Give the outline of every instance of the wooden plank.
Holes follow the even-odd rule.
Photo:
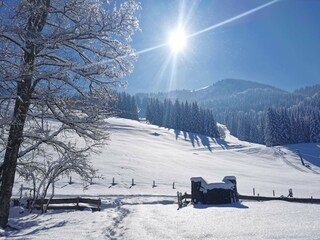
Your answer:
[[[183,199],[188,198],[192,199],[191,198],[191,194],[186,193],[183,195]]]
[[[100,211],[101,201],[101,199],[80,198],[79,197],[75,198],[65,198],[55,199],[51,199],[49,203],[48,209],[77,209],[82,210],[87,207],[94,209],[90,206],[80,206],[79,203],[83,203],[91,205],[96,205],[98,206],[93,208],[96,209]],[[49,199],[39,199],[35,201],[35,205],[36,209],[38,207],[42,208],[42,206],[48,203]],[[57,206],[60,204],[74,204],[74,206],[70,205],[64,206]],[[52,205],[57,205],[55,206]]]
[[[101,205],[101,199],[94,199],[84,198],[80,198],[79,201],[79,203],[84,203],[97,205]]]
[[[81,198],[65,198],[63,199],[52,199],[50,200],[50,204],[64,204],[73,203],[75,204],[79,202],[80,203],[86,203],[90,204],[101,205],[101,199],[97,199]],[[36,202],[36,204],[47,204],[48,200],[49,199],[37,199]]]
[[[76,204],[78,198],[66,198],[62,199],[52,199],[50,200],[50,204],[67,204],[72,203]],[[43,204],[47,204],[47,203],[49,199],[37,199],[35,202],[35,204],[39,204],[40,206],[41,202]]]
[[[47,209],[50,210],[81,210],[81,211],[85,209],[86,208],[88,207],[82,206],[73,206],[69,205],[71,206],[63,205],[49,205]]]

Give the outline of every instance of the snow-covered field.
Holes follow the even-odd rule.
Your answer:
[[[212,139],[202,136],[170,130],[134,121],[116,118],[108,120],[111,124],[111,140],[100,155],[91,156],[92,162],[103,178],[94,180],[93,184],[85,191],[81,182],[76,176],[72,176],[74,184],[69,185],[67,177],[56,184],[56,196],[83,196],[100,197],[103,203],[101,212],[81,211],[52,211],[46,214],[18,214],[19,209],[12,209],[10,224],[20,229],[5,232],[7,239],[187,239],[319,239],[320,226],[318,222],[320,217],[320,205],[290,203],[278,201],[268,202],[257,202],[243,201],[239,204],[216,206],[190,205],[177,211],[176,191],[190,192],[190,177],[202,176],[209,182],[220,182],[225,175],[233,175],[237,177],[238,191],[242,194],[252,195],[252,189],[264,196],[271,196],[274,189],[277,196],[288,194],[288,189],[292,187],[294,197],[309,197],[320,198],[320,144],[304,144],[270,148],[260,145],[243,142],[227,134],[225,139]],[[299,149],[310,168],[304,167],[295,151]],[[17,179],[15,194],[17,194],[22,179]],[[115,178],[116,185],[111,186],[112,178]],[[136,185],[130,186],[133,178]],[[154,180],[157,187],[151,187]],[[171,187],[175,182],[175,190]]]

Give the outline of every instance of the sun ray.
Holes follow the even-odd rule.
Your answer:
[[[261,10],[265,8],[281,1],[283,0],[273,0],[269,2],[265,4],[264,4],[252,9],[233,17],[216,24],[213,25],[206,28],[190,34],[185,37],[188,38],[189,38],[197,36],[204,33],[222,26],[247,16]],[[151,47],[138,51],[137,54],[141,54],[149,52],[157,49],[160,48],[168,46],[169,43],[166,43]]]
[[[170,78],[168,90],[170,91],[174,90],[173,82],[174,84],[176,77],[176,72],[177,66],[176,68],[177,62],[177,55],[175,54],[171,57],[173,57],[173,59],[171,67]]]
[[[169,44],[166,43],[162,44],[152,47],[141,50],[135,53],[139,55],[140,54],[149,52],[160,48],[164,47],[168,45]]]
[[[206,28],[199,31],[191,34],[186,37],[190,38],[188,37],[193,37],[206,32],[217,28],[227,24],[244,17],[256,12],[280,1],[282,0],[274,0],[272,1],[267,3],[259,6],[243,13],[236,16],[228,19],[219,23]]]
[[[170,54],[165,60],[163,64],[161,66],[157,74],[156,80],[155,83],[155,88],[153,89],[158,89],[159,86],[163,80],[163,79],[165,76],[165,74],[170,65],[170,64],[172,61],[174,55]],[[165,86],[168,87],[169,89],[169,86]]]

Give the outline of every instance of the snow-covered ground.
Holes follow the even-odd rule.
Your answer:
[[[224,176],[233,175],[237,177],[238,191],[242,194],[252,195],[252,189],[264,196],[271,196],[274,189],[277,196],[288,194],[288,189],[292,187],[294,197],[309,197],[320,198],[320,144],[306,144],[269,148],[261,145],[240,141],[227,133],[225,139],[210,139],[204,136],[174,131],[134,121],[114,118],[109,120],[111,127],[111,140],[100,155],[91,155],[92,164],[98,168],[102,178],[94,180],[93,184],[85,191],[81,182],[76,176],[72,176],[74,184],[69,185],[67,177],[56,184],[56,196],[82,196],[101,197],[103,204],[101,212],[79,211],[53,211],[46,214],[19,214],[17,209],[12,209],[10,224],[16,226],[19,230],[6,231],[5,235],[11,239],[52,239],[53,237],[63,239],[319,239],[320,226],[318,222],[320,215],[320,205],[290,203],[278,201],[268,202],[255,202],[243,201],[238,204],[218,206],[192,205],[177,210],[176,191],[190,192],[190,178],[200,176],[211,182],[221,182]],[[309,168],[302,166],[300,159],[295,150],[299,149]],[[18,194],[18,188],[22,181],[18,178],[14,194]],[[112,178],[115,178],[116,185],[111,186]],[[130,186],[133,178],[136,185]],[[151,187],[154,180],[157,187]],[[171,187],[175,182],[175,190]]]

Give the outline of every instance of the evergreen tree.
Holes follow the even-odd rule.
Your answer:
[[[173,115],[174,121],[173,128],[176,129],[180,129],[181,127],[181,107],[179,102],[177,98],[174,104],[174,106],[173,110],[174,109],[173,114],[174,116]]]
[[[278,109],[277,113],[278,117],[277,134],[278,134],[279,144],[284,145],[292,142],[291,140],[291,136],[290,121],[287,110],[282,108],[280,109]]]
[[[266,118],[265,136],[265,140],[266,146],[272,146],[279,145],[280,143],[278,137],[277,127],[278,123],[277,115],[275,110],[271,108],[270,107],[267,111]]]
[[[147,106],[146,113],[146,119],[149,123],[165,127],[176,129],[187,132],[191,132],[206,135],[212,137],[219,137],[219,134],[216,122],[213,116],[212,111],[206,109],[202,109],[198,107],[197,103],[190,104],[186,101],[185,103],[180,103],[177,99],[173,105],[171,101],[167,99],[164,100],[164,104],[157,99],[150,99]]]
[[[117,116],[123,118],[138,120],[138,109],[136,104],[135,97],[128,94],[124,92],[120,93],[118,93],[117,96],[115,104],[115,111],[117,112]]]
[[[199,116],[200,115],[199,108],[196,102],[193,102],[192,105],[191,110],[190,127],[191,132],[199,132],[200,119]]]
[[[310,142],[317,143],[319,143],[320,141],[320,116],[319,112],[314,111],[311,115],[310,126]]]

